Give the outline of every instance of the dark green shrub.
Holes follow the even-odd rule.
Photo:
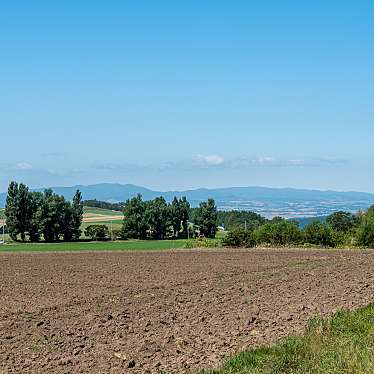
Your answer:
[[[363,218],[360,225],[357,230],[356,235],[356,241],[358,246],[374,248],[374,217],[370,216],[368,216]]]
[[[127,237],[124,236],[123,230],[119,229],[114,229],[112,232],[113,240],[127,240]]]
[[[302,244],[303,240],[303,233],[299,228],[297,223],[293,221],[289,221],[282,219],[278,219],[266,224],[258,228],[254,233],[255,239],[258,244],[263,244],[276,246],[280,246],[297,245]]]
[[[312,244],[320,246],[331,247],[336,247],[336,242],[334,241],[334,237],[332,229],[324,222],[315,221],[306,226],[304,230],[304,239],[306,243]]]
[[[255,247],[256,243],[252,231],[247,231],[243,229],[239,228],[237,228],[233,230],[227,233],[227,234],[223,240],[223,246],[228,247],[241,247],[250,248]]]

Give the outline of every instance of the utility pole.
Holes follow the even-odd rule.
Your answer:
[[[247,221],[245,219],[245,231],[247,231]]]

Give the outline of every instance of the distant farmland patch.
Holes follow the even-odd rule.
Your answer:
[[[84,223],[106,224],[109,222],[113,221],[113,223],[118,223],[118,220],[122,222],[123,218],[123,215],[119,212],[105,209],[86,207],[84,207],[83,222]]]

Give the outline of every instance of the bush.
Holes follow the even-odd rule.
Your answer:
[[[85,235],[93,240],[97,240],[100,241],[108,239],[109,235],[109,230],[107,226],[105,225],[89,225],[85,230]]]
[[[112,231],[113,239],[114,240],[126,240],[128,239],[124,234],[123,230],[121,229],[115,229]]]
[[[297,245],[302,244],[303,240],[303,233],[299,228],[297,223],[293,221],[282,220],[274,220],[274,222],[268,223],[255,230],[254,235],[256,240],[258,244],[265,244],[269,245],[278,246]]]
[[[233,230],[227,233],[227,234],[223,240],[223,246],[228,247],[241,247],[250,248],[255,247],[256,243],[255,238],[254,240],[253,232],[244,230],[244,229],[237,228]]]
[[[356,237],[357,245],[363,247],[367,247],[374,248],[374,217],[370,216],[368,216],[363,218],[361,223],[357,230]]]
[[[329,226],[325,223],[317,221],[314,221],[305,227],[304,232],[304,239],[306,243],[312,244],[320,246],[331,247],[336,247],[336,241],[335,243],[333,232]]]

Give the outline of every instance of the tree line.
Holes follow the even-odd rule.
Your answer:
[[[165,239],[203,236],[207,238],[214,238],[219,224],[230,230],[223,240],[223,245],[233,247],[239,246],[252,247],[257,245],[280,246],[293,246],[306,245],[330,247],[374,247],[374,205],[366,211],[361,211],[356,214],[340,211],[329,215],[325,222],[316,221],[309,223],[302,230],[296,222],[278,217],[269,220],[254,212],[236,211],[218,211],[214,199],[200,203],[198,208],[192,208],[185,197],[179,198],[175,197],[169,204],[162,196],[149,201],[144,201],[140,194],[123,203],[113,204],[89,199],[89,206],[118,210],[120,207],[124,215],[122,229],[114,237],[124,239]],[[48,242],[63,240],[72,241],[80,239],[83,214],[83,202],[79,189],[71,202],[47,189],[43,192],[31,192],[24,183],[11,182],[8,189],[5,211],[7,230],[13,240],[28,240],[36,242],[42,239]],[[104,225],[93,225],[85,230],[86,235],[96,240],[109,237],[108,227]]]
[[[185,238],[193,236],[197,233],[209,238],[214,238],[217,230],[217,208],[213,199],[200,203],[199,207],[194,210],[193,225],[190,225],[191,211],[190,204],[185,197],[179,198],[175,197],[169,205],[163,197],[158,197],[149,201],[144,201],[140,194],[125,202],[123,208],[124,218],[122,232],[122,239],[132,238],[135,239],[155,239],[160,240],[168,238]]]
[[[257,227],[265,223],[268,220],[259,214],[249,211],[240,211],[232,210],[230,211],[216,211],[216,226],[222,226],[226,230],[231,230],[239,226],[243,226],[243,228],[246,223],[249,227]],[[89,207],[93,207],[123,212],[126,202],[111,203],[94,199],[89,200],[84,200],[82,205]],[[190,206],[189,218],[190,222],[195,222],[196,214],[194,213],[199,212],[200,207],[194,208]],[[198,216],[196,220],[199,220]]]
[[[33,242],[37,242],[43,238],[47,242],[52,242],[61,240],[68,241],[72,241],[79,240],[81,233],[80,227],[83,219],[83,206],[81,192],[77,190],[72,202],[66,201],[64,197],[54,193],[51,189],[47,189],[43,192],[31,192],[25,184],[21,183],[11,182],[8,188],[8,193],[6,201],[5,213],[7,229],[10,236],[13,240],[20,240],[24,241],[27,239]]]
[[[122,212],[123,210],[124,203],[122,202],[114,203],[102,201],[100,201],[96,199],[91,199],[89,200],[83,200],[83,205],[87,207],[94,207],[98,208],[105,209]]]
[[[223,242],[224,246],[235,247],[253,247],[257,245],[274,246],[295,246],[304,245],[328,247],[374,247],[374,205],[365,212],[361,211],[355,214],[349,212],[339,211],[334,213],[327,217],[326,222],[316,221],[310,223],[301,229],[297,222],[277,217],[271,220],[267,220],[259,226],[255,227],[250,225],[246,230],[243,226],[235,228],[228,232]]]
[[[247,229],[254,229],[262,225],[267,222],[267,219],[259,214],[249,211],[232,210],[230,211],[218,211],[217,218],[217,224],[222,227],[226,230],[231,230],[237,227],[247,227]]]

